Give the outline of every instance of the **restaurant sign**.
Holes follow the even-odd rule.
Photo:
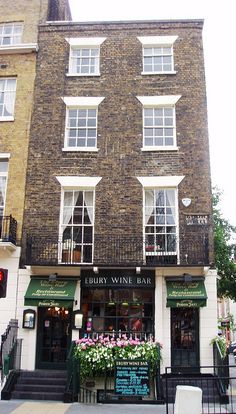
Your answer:
[[[113,273],[109,274],[105,273],[102,273],[98,275],[91,274],[82,276],[81,281],[82,287],[97,288],[103,288],[108,287],[113,288],[117,287],[148,288],[155,288],[154,277],[151,275],[147,276],[142,274],[138,275],[122,273]]]

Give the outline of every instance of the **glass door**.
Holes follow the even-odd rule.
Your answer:
[[[56,308],[38,308],[38,326],[37,347],[36,368],[43,369],[66,369],[66,360],[71,341],[71,309]]]
[[[171,308],[171,362],[172,372],[199,372],[200,368],[199,367],[199,308]]]

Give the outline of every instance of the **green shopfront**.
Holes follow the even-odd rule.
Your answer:
[[[66,359],[71,342],[72,324],[72,313],[76,286],[77,282],[74,280],[59,280],[51,281],[41,278],[33,278],[30,282],[25,295],[25,306],[32,307],[38,306],[37,317],[37,331],[36,354],[36,362],[35,367],[39,369],[65,369],[66,365]]]
[[[168,280],[166,281],[167,293],[167,299],[166,306],[170,308],[171,326],[171,362],[172,372],[199,371],[200,363],[200,348],[199,325],[199,309],[206,306],[207,302],[207,297],[204,280],[199,280],[197,279],[193,281],[175,281]]]

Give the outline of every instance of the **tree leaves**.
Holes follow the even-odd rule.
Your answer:
[[[215,264],[217,268],[218,274],[220,278],[218,282],[218,296],[226,296],[236,301],[236,264],[234,263],[236,248],[234,244],[230,243],[231,237],[232,239],[232,234],[236,232],[236,228],[230,224],[227,220],[222,217],[221,212],[219,206],[220,199],[222,194],[218,188],[213,188],[213,211],[214,233]]]

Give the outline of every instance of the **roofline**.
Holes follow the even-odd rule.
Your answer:
[[[45,23],[40,24],[39,26],[66,26],[71,25],[69,26],[74,26],[81,25],[79,26],[94,25],[114,25],[125,24],[129,25],[140,24],[174,24],[178,23],[187,24],[199,24],[203,26],[204,22],[204,19],[165,19],[163,20],[121,20],[109,21],[111,20],[103,21],[48,21]]]

